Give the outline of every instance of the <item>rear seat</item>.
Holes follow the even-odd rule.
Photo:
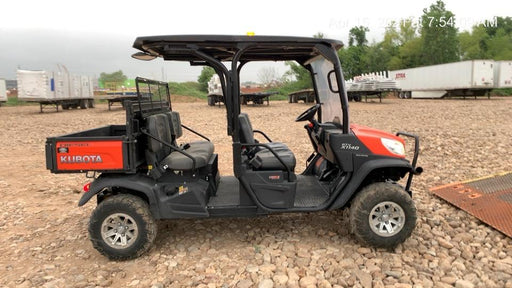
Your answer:
[[[214,151],[214,146],[212,142],[208,141],[195,141],[193,142],[187,143],[180,146],[187,153],[194,157],[196,164],[196,168],[205,167]],[[193,162],[189,157],[174,150],[169,156],[164,159],[164,163],[172,170],[189,170],[193,169]],[[183,135],[183,129],[182,127],[179,113],[175,111],[166,112],[166,116],[168,120],[172,137],[175,142]]]
[[[209,141],[197,141],[181,145],[179,148],[190,156],[183,154],[153,139],[149,139],[148,149],[154,156],[154,161],[167,169],[176,170],[189,170],[201,168],[206,166],[214,151],[214,145]],[[183,135],[179,113],[174,111],[154,115],[147,117],[147,128],[149,133],[157,138],[178,147],[176,140]],[[195,168],[192,158],[195,160]]]

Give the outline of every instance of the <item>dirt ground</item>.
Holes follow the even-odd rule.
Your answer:
[[[106,104],[100,104],[94,109],[39,113],[38,106],[0,107],[0,287],[289,287],[512,287],[512,240],[474,218],[430,194],[427,189],[434,186],[512,170],[512,97],[470,100],[412,100],[384,99],[382,103],[351,103],[351,122],[393,132],[406,131],[420,135],[422,141],[419,162],[426,172],[413,181],[413,197],[418,209],[418,222],[411,238],[393,251],[375,249],[362,246],[349,234],[347,211],[284,215],[245,219],[217,219],[161,221],[153,250],[138,259],[122,262],[109,261],[93,249],[87,235],[88,218],[95,206],[94,200],[82,208],[77,207],[83,185],[89,181],[83,174],[51,174],[45,167],[44,145],[45,138],[111,124],[125,124],[124,112],[120,107],[108,112]],[[310,105],[273,102],[268,106],[245,106],[241,109],[249,114],[255,129],[263,130],[274,140],[287,143],[297,157],[297,172],[301,170],[312,149],[302,124],[294,122],[295,117]],[[205,102],[173,103],[173,109],[180,112],[182,122],[206,135],[214,142],[222,175],[233,175],[230,139],[226,133],[226,116],[224,107],[209,107]]]

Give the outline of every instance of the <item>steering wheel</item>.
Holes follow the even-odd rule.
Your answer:
[[[317,104],[309,108],[298,116],[295,121],[298,122],[309,120],[311,120],[313,119],[315,114],[317,111],[321,106],[321,104]]]

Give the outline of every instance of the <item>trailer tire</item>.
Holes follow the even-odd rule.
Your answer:
[[[61,105],[63,110],[69,110],[70,108],[69,104],[64,104],[64,103]]]
[[[361,102],[362,98],[361,95],[354,95],[353,98],[354,101],[357,102]]]
[[[87,100],[83,99],[81,101],[80,99],[80,104],[79,104],[81,109],[87,109]]]
[[[112,260],[125,260],[137,258],[149,250],[157,234],[157,226],[155,221],[150,212],[148,204],[140,198],[129,194],[121,194],[109,197],[103,201],[96,207],[91,216],[89,224],[89,236],[94,248],[107,257]]]
[[[214,96],[208,96],[208,105],[211,106],[215,106],[215,100]]]
[[[95,108],[95,106],[94,99],[89,99],[87,105],[88,103],[88,108]]]
[[[356,236],[356,238],[364,243],[375,247],[392,248],[405,241],[411,234],[415,227],[417,218],[415,206],[409,194],[407,194],[403,188],[397,184],[385,182],[380,182],[371,184],[362,189],[351,202],[350,213],[350,225],[352,233]]]

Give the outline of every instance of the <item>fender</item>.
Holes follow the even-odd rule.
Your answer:
[[[134,174],[130,175],[114,174],[102,174],[102,175],[90,183],[89,191],[83,194],[78,204],[79,207],[87,203],[92,197],[109,187],[120,187],[141,192],[148,200],[152,216],[158,219],[160,214],[158,207],[158,203],[155,197],[155,192],[152,190],[156,183],[152,178],[142,175]]]
[[[344,207],[354,194],[360,186],[364,180],[370,173],[376,169],[383,168],[402,168],[407,171],[411,173],[413,169],[411,165],[407,160],[395,158],[388,158],[384,159],[377,159],[366,162],[353,174],[353,177],[345,187],[340,194],[333,204],[329,208],[329,210],[333,210],[338,209]]]

